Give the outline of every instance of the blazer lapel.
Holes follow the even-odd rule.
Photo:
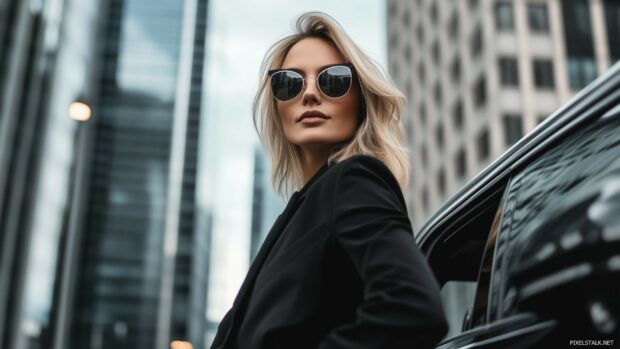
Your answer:
[[[310,185],[318,179],[329,167],[327,161],[308,181],[301,190],[293,193],[287,205],[282,213],[277,218],[266,237],[249,269],[247,274],[235,299],[232,307],[231,324],[224,339],[220,348],[226,348],[232,332],[238,327],[238,321],[243,315],[252,289],[258,274],[274,244],[282,233],[286,225],[301,204],[305,198],[305,193]]]

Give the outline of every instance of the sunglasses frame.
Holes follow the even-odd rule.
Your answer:
[[[270,70],[268,72],[268,77],[271,79],[274,74],[285,71],[293,73],[299,75],[303,82],[302,89],[294,96],[288,99],[284,100],[278,99],[272,91],[273,96],[276,100],[284,102],[289,101],[297,97],[303,92],[306,87],[306,79],[309,77],[313,77],[316,81],[318,89],[325,97],[332,99],[338,99],[343,97],[347,95],[350,91],[353,85],[353,81],[355,73],[354,67],[352,63],[339,63],[326,66],[315,76],[308,76],[304,77],[300,72],[294,69],[287,69],[283,68]],[[342,66],[349,68],[351,75],[351,83],[349,87],[345,93],[340,96],[336,97],[332,97],[326,94],[322,89],[319,83],[319,76],[331,68]]]

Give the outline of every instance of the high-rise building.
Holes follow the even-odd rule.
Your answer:
[[[91,127],[90,123],[71,119],[70,104],[79,101],[88,101],[95,92],[92,84],[95,45],[100,1],[58,0],[36,1],[0,0],[0,349],[58,348],[53,343],[57,339],[60,291],[65,285],[65,259],[77,208],[73,203],[80,193],[74,189],[80,185],[85,166],[81,160],[88,145],[87,137]],[[88,117],[88,110],[82,110],[81,117]]]
[[[169,348],[173,341],[188,342],[197,349],[203,347],[206,323],[205,313],[208,272],[208,234],[196,229],[195,188],[199,122],[203,84],[203,66],[205,46],[207,10],[207,0],[166,1],[162,0],[109,0],[104,14],[105,30],[99,43],[101,69],[97,83],[99,87],[94,143],[88,192],[77,273],[73,294],[76,301],[72,308],[69,333],[65,340],[67,348]]]
[[[403,118],[412,152],[412,178],[407,196],[408,204],[416,231],[424,222],[446,199],[509,147],[620,58],[620,2],[612,0],[399,0],[388,0],[387,7],[389,71],[408,100]]]
[[[252,201],[252,218],[250,240],[250,262],[254,259],[265,238],[278,215],[284,208],[287,201],[276,194],[271,183],[271,164],[268,158],[258,144],[254,152],[254,179]]]
[[[620,58],[620,2],[612,0],[388,0],[387,7],[389,71],[408,99],[403,118],[411,151],[412,177],[406,196],[416,232],[433,212],[463,185],[502,153]],[[451,281],[442,287],[442,297],[450,315],[450,335],[459,333],[467,305],[473,303],[475,283]]]

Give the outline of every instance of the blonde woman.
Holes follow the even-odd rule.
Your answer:
[[[260,137],[273,162],[272,181],[282,195],[295,188],[283,213],[278,217],[251,266],[232,307],[221,322],[212,348],[266,349],[334,348],[432,348],[447,332],[447,324],[440,299],[439,286],[415,242],[401,189],[408,181],[409,169],[402,127],[399,120],[404,97],[374,63],[345,33],[335,20],[325,14],[313,12],[304,14],[297,20],[297,33],[284,38],[273,45],[263,61],[263,77],[254,104],[254,122]]]

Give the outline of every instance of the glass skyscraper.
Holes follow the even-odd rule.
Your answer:
[[[133,348],[170,348],[172,340],[188,342],[195,348],[204,348],[209,251],[209,212],[196,213],[195,192],[207,16],[207,0],[118,0],[96,1],[64,0],[0,0],[0,349]],[[69,118],[69,105],[77,100],[92,107],[92,118],[84,123]]]
[[[99,81],[98,118],[96,128],[81,258],[75,294],[76,298],[68,343],[70,348],[168,348],[172,340],[188,341],[198,348],[203,346],[208,255],[208,236],[194,229],[194,196],[205,34],[206,1],[126,0],[110,0],[107,15],[106,29],[101,41],[102,71]]]

